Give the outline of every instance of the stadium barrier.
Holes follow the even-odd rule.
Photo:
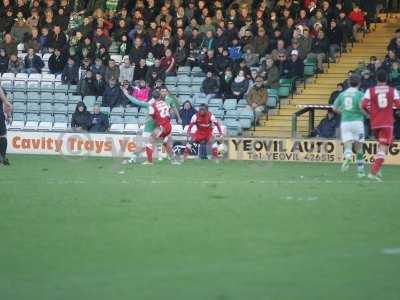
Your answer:
[[[338,163],[343,161],[343,146],[341,142],[337,140],[303,139],[258,138],[231,138],[228,143],[228,158],[231,160],[247,160],[272,161],[317,162]],[[391,146],[385,163],[396,165],[400,165],[400,143],[396,142]],[[374,141],[367,141],[364,146],[365,160],[369,163],[373,162],[373,157],[377,151],[377,143]]]
[[[9,153],[20,154],[58,155],[73,156],[129,157],[143,141],[140,136],[133,135],[86,133],[42,132],[16,131],[8,131]],[[231,160],[285,161],[304,162],[322,162],[337,163],[343,161],[343,146],[339,140],[301,139],[259,138],[229,138],[226,142],[228,146],[227,158]],[[389,164],[400,165],[400,143],[396,142],[390,148],[386,162]],[[365,158],[367,162],[373,162],[373,157],[377,151],[377,143],[373,141],[367,141],[364,146]],[[181,136],[175,138],[175,148],[185,143],[185,138]]]

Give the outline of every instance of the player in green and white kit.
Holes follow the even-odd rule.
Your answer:
[[[333,107],[334,111],[341,115],[341,136],[344,147],[344,161],[342,165],[342,171],[347,171],[352,161],[353,152],[352,151],[353,143],[356,153],[356,160],[358,175],[360,178],[365,176],[364,169],[363,148],[363,144],[365,140],[364,120],[364,116],[360,108],[360,104],[363,99],[364,94],[358,88],[360,83],[360,79],[357,75],[353,75],[349,79],[350,88],[341,93],[334,102]]]
[[[163,86],[160,91],[165,100],[174,112],[176,116],[178,123],[181,123],[181,119],[180,117],[179,110],[180,104],[178,99],[174,96],[170,94],[167,88]],[[157,126],[153,118],[148,117],[144,125],[143,132],[142,136],[145,144],[150,143],[150,139],[152,134],[157,127]],[[130,95],[126,89],[122,89],[124,94],[131,103],[141,108],[148,109],[150,105],[149,102],[145,102],[141,101]],[[137,155],[135,152],[127,162],[132,163],[136,161]],[[139,148],[137,152],[142,151]]]

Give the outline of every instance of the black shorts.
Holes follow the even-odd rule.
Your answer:
[[[0,136],[6,135],[7,132],[6,123],[5,117],[3,113],[0,113]]]

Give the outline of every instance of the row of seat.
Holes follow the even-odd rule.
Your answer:
[[[27,81],[29,82],[21,81],[15,81],[1,80],[1,86],[7,93],[19,91],[24,92],[30,92],[34,91],[39,92],[49,92],[53,93],[55,92],[72,93],[76,93],[78,89],[77,85],[65,85],[60,82],[42,81],[41,82],[35,81]]]

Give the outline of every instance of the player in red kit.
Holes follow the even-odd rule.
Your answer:
[[[379,181],[381,181],[380,171],[385,159],[385,157],[388,153],[389,147],[393,141],[393,125],[394,121],[393,116],[393,107],[400,108],[400,98],[396,89],[387,85],[388,73],[382,69],[377,72],[377,85],[367,90],[361,103],[361,108],[365,115],[370,118],[371,128],[373,133],[379,144],[378,151],[375,157],[375,160],[371,168],[371,171],[368,177]]]
[[[200,159],[207,159],[207,144],[211,142],[213,138],[213,130],[215,126],[218,129],[219,137],[222,137],[222,130],[220,124],[212,113],[208,111],[208,105],[202,104],[199,109],[199,111],[192,117],[191,122],[188,128],[188,136],[191,136],[192,141],[199,144],[199,155]],[[212,154],[213,158],[218,158],[218,144],[215,142],[212,146]],[[186,159],[190,151],[190,144],[188,143],[185,150],[185,157]],[[198,127],[195,133],[191,134],[192,126]]]
[[[157,90],[153,94],[153,98],[149,102],[149,116],[155,121],[156,127],[152,133],[149,142],[146,146],[146,151],[147,161],[148,165],[153,163],[153,146],[156,142],[161,140],[163,145],[171,159],[171,162],[176,163],[173,159],[172,142],[171,134],[172,128],[170,118],[170,106],[166,103],[161,95]]]

